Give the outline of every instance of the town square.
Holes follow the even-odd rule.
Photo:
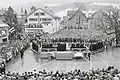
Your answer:
[[[118,0],[88,0],[84,1],[76,0],[65,0],[67,1],[59,0],[23,0],[19,1],[11,0],[4,0],[0,5],[0,80],[120,80],[120,1]]]

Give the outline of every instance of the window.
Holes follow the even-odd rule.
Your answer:
[[[37,18],[29,18],[29,21],[37,21]]]
[[[46,23],[43,25],[48,26],[48,24]]]
[[[49,18],[42,18],[42,21],[51,21],[53,19]]]
[[[34,13],[34,16],[38,16],[40,14],[38,13]]]
[[[53,19],[49,18],[46,20],[50,21]]]
[[[3,40],[3,42],[7,42],[7,38],[1,39]]]
[[[48,20],[46,18],[42,18],[43,22],[44,21]]]
[[[41,17],[39,20],[41,21]]]
[[[41,15],[45,15],[45,13],[41,13]]]

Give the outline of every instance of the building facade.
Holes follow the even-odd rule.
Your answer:
[[[88,28],[88,24],[87,26],[88,21],[87,18],[83,12],[79,9],[78,10],[74,10],[70,11],[67,12],[67,16],[69,17],[68,22],[68,26],[71,27],[77,28],[80,29],[84,29]]]
[[[33,11],[29,14],[28,13],[27,20],[27,25],[28,25],[25,29],[26,32],[29,32],[33,30],[35,31],[38,30],[36,31],[41,30],[42,30],[49,33],[53,33],[58,30],[60,17],[57,16],[53,13],[46,9],[39,8]]]
[[[8,42],[8,38],[9,32],[8,33],[9,26],[8,25],[4,23],[0,20],[0,43]]]
[[[5,10],[4,9],[0,9],[0,20],[4,21],[5,19],[5,15],[4,17]]]
[[[62,21],[61,19],[61,23],[60,23],[62,27],[68,28],[72,29],[70,28],[75,29],[93,29],[94,27],[93,20],[93,16],[92,15],[96,12],[94,11],[89,10],[87,11],[82,11],[78,8],[77,10],[68,10],[67,12],[67,16],[64,17]]]

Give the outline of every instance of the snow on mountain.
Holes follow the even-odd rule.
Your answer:
[[[45,4],[50,7],[56,6],[60,6],[62,4]]]
[[[68,8],[64,10],[56,13],[55,14],[62,18],[65,16],[67,16],[67,11],[72,10],[77,10],[77,8],[75,9]]]
[[[95,2],[89,5],[92,5],[90,6],[95,5],[99,5],[108,6],[112,5],[114,7],[119,7],[120,5],[120,4],[115,4],[103,3],[99,3]]]
[[[105,3],[99,3],[95,2],[89,5],[109,5],[111,4]]]

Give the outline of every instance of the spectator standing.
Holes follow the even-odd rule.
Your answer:
[[[92,53],[88,52],[88,57],[89,61],[91,58],[91,54]]]
[[[20,51],[21,55],[21,59],[23,59],[24,53],[23,49],[21,50]]]

